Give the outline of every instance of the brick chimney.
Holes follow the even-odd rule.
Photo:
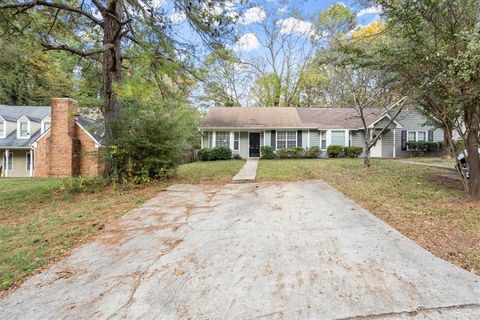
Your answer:
[[[68,98],[51,98],[51,131],[49,139],[48,153],[49,163],[49,176],[60,177],[70,177],[75,175],[75,155],[74,155],[76,147],[75,126],[75,119],[78,114],[77,102]]]

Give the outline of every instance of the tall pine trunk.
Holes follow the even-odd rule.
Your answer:
[[[105,45],[111,44],[113,48],[103,53],[103,88],[104,102],[102,110],[105,126],[105,141],[107,148],[116,142],[115,121],[119,118],[121,111],[120,103],[114,91],[114,84],[120,81],[121,77],[121,50],[120,43],[121,24],[118,22],[121,21],[121,4],[117,1],[111,1],[107,8],[108,14],[104,15],[104,36],[103,41]],[[109,176],[112,172],[112,163],[108,156],[105,165],[104,176]]]
[[[365,138],[364,153],[364,160],[363,162],[365,167],[370,167],[371,164],[370,159],[370,150],[369,146],[370,142],[368,138]]]
[[[465,117],[465,124],[467,129],[466,146],[468,154],[469,177],[470,176],[468,184],[469,189],[469,193],[474,199],[480,200],[480,158],[478,152],[479,135],[480,117],[480,108],[473,104],[465,108],[464,119]]]

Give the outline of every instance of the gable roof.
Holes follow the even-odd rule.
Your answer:
[[[331,129],[351,129],[355,130],[364,127],[356,109],[352,108],[305,108],[283,107],[213,107],[208,112],[201,124],[199,128],[206,129],[217,129],[226,128],[239,129],[266,128],[270,129],[281,128],[285,129],[292,128]],[[368,125],[377,120],[382,114],[381,110],[374,108],[365,108],[364,113]]]
[[[30,121],[35,122],[40,124],[45,117],[51,117],[51,106],[14,106],[0,105],[0,116],[5,120],[9,122],[15,122],[23,116],[27,117]],[[5,139],[0,139],[0,147],[21,148],[30,148],[42,135],[40,126],[35,132],[31,132],[30,139],[17,139],[16,127]],[[103,145],[105,131],[104,126],[101,122],[95,121],[85,117],[79,116],[76,117],[76,121],[98,144]]]

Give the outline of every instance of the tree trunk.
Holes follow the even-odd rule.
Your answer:
[[[468,185],[469,189],[469,194],[475,199],[480,200],[480,158],[478,153],[479,137],[480,115],[480,108],[475,105],[472,105],[465,108],[465,112],[464,116],[467,132],[466,143],[466,147],[468,154],[467,162],[469,167],[469,181]]]
[[[110,14],[104,14],[104,37],[103,39],[104,45],[112,44],[113,48],[107,51],[103,55],[103,85],[104,103],[102,112],[104,117],[105,127],[105,141],[107,148],[115,142],[116,138],[115,121],[119,118],[121,111],[120,103],[114,91],[113,85],[121,80],[121,63],[120,40],[121,26],[119,22],[121,19],[121,5],[116,1],[110,1],[107,10]],[[108,156],[105,165],[104,176],[110,176],[112,172],[112,164]]]
[[[444,135],[444,149],[442,155],[444,157],[450,158],[454,156],[455,156],[453,143],[452,128],[453,126],[447,123],[444,123],[444,129],[443,127]]]
[[[366,167],[370,167],[371,165],[370,159],[370,155],[369,140],[368,141],[366,137],[365,141],[364,150],[364,166]]]

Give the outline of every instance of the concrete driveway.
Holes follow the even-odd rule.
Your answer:
[[[0,319],[277,319],[463,319],[480,319],[480,278],[432,255],[324,183],[310,182],[209,186],[175,185],[141,207],[125,215],[118,223],[109,226],[93,241],[79,247],[68,257],[27,281],[19,288],[0,300]]]

